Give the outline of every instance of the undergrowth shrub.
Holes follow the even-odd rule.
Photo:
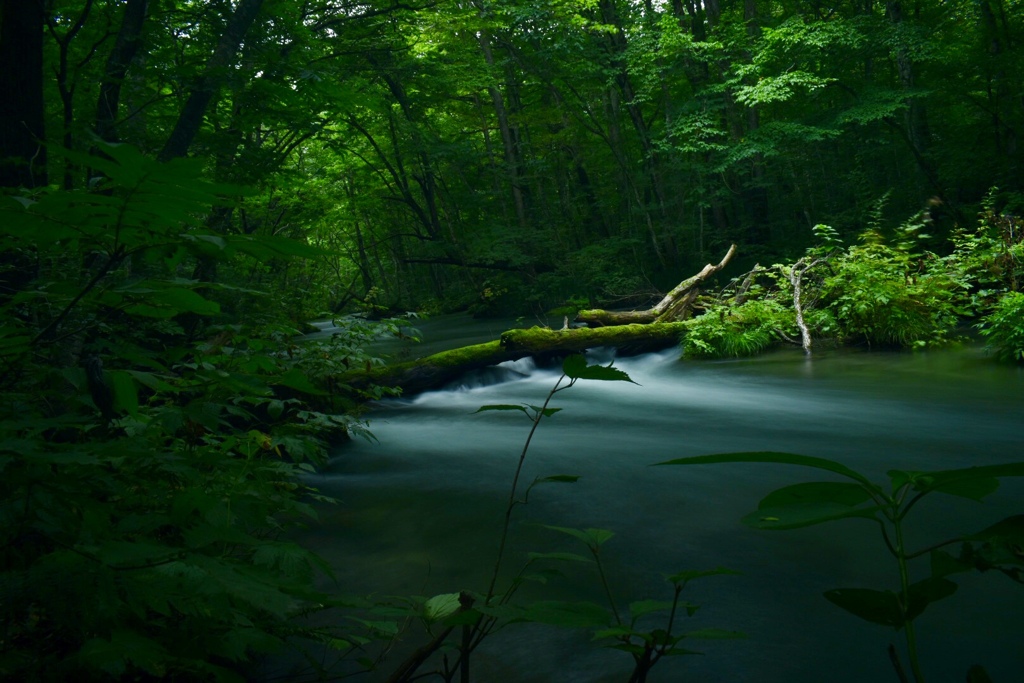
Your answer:
[[[886,245],[877,233],[870,232],[864,235],[864,243],[849,248],[831,263],[832,273],[823,280],[821,296],[822,302],[832,312],[842,337],[852,340],[862,340],[870,345],[905,347],[916,347],[947,342],[958,323],[958,316],[965,311],[958,305],[958,296],[965,286],[961,279],[947,271],[944,262],[929,253],[913,254],[907,250]]]
[[[1000,360],[1024,362],[1024,292],[1007,292],[1001,296],[990,313],[984,316],[978,326],[981,333],[987,340],[989,350]]]
[[[749,300],[738,306],[715,306],[702,315],[686,321],[686,331],[682,341],[683,355],[689,358],[712,358],[749,356],[763,351],[779,341],[781,337],[779,331],[791,331],[795,325],[795,313],[774,299]]]
[[[0,199],[0,254],[29,254],[35,266],[0,298],[0,543],[0,680],[242,680],[245,663],[257,655],[278,650],[297,636],[348,647],[335,630],[302,627],[295,618],[336,602],[314,588],[314,577],[329,569],[316,555],[287,540],[287,530],[315,516],[310,501],[327,501],[299,479],[324,457],[324,436],[331,430],[354,431],[356,420],[330,411],[330,396],[310,380],[310,353],[287,353],[294,330],[262,320],[250,325],[229,314],[246,296],[258,301],[261,294],[246,287],[188,278],[199,260],[291,259],[317,253],[304,244],[271,236],[211,233],[203,217],[239,190],[203,182],[201,162],[186,159],[160,165],[127,146],[104,146],[102,158],[68,152],[69,157],[102,173],[90,189],[67,191],[50,188]],[[353,348],[350,363],[370,362]]]

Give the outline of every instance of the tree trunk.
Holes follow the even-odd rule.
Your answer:
[[[46,152],[41,143],[44,139],[43,48],[44,13],[42,0],[2,0],[0,7],[0,98],[0,187],[38,187],[47,184]]]
[[[148,0],[128,0],[114,46],[108,57],[99,91],[95,123],[97,135],[106,142],[118,142],[118,137],[115,127],[118,115],[122,86],[130,65],[138,51],[141,41],[141,34],[148,10]]]
[[[186,155],[201,126],[204,114],[215,95],[225,82],[230,71],[230,66],[242,43],[244,37],[253,23],[263,3],[263,0],[241,0],[219,40],[197,84],[190,94],[179,116],[174,129],[165,144],[158,157],[159,161],[166,161]]]
[[[499,340],[438,353],[416,361],[387,366],[367,372],[353,373],[337,378],[339,382],[358,388],[372,384],[393,387],[401,387],[405,392],[412,393],[438,388],[456,379],[468,371],[530,356],[555,356],[581,352],[589,348],[604,346],[615,347],[622,355],[632,355],[665,349],[677,344],[684,327],[680,323],[657,323],[653,324],[620,325],[613,327],[553,330],[546,328],[515,329],[502,333]]]
[[[488,88],[499,126],[505,155],[506,172],[511,189],[515,211],[520,229],[525,231],[528,226],[526,207],[519,170],[520,166],[518,148],[512,129],[504,99],[498,85],[492,84]],[[489,68],[494,69],[495,63],[488,32],[485,28],[478,33],[477,40]]]

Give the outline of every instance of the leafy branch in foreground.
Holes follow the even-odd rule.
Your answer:
[[[742,634],[716,629],[702,629],[681,634],[675,630],[682,612],[691,617],[699,607],[680,598],[688,581],[705,576],[733,573],[721,568],[702,572],[682,572],[666,577],[674,587],[671,601],[644,600],[630,603],[627,614],[619,610],[601,560],[600,547],[615,534],[601,529],[580,530],[554,526],[544,527],[574,537],[586,544],[591,557],[569,552],[528,553],[527,560],[503,591],[498,588],[504,565],[514,509],[527,503],[535,486],[553,483],[576,483],[579,475],[561,474],[538,477],[523,488],[521,477],[532,440],[542,420],[561,411],[549,405],[556,394],[574,386],[579,380],[632,381],[626,373],[611,366],[588,365],[582,355],[573,355],[564,360],[562,373],[541,404],[500,404],[483,406],[475,412],[520,412],[532,423],[512,476],[495,564],[485,593],[460,592],[439,595],[413,602],[413,611],[431,640],[408,656],[387,679],[389,683],[402,683],[433,675],[447,681],[471,682],[471,655],[488,636],[514,623],[539,623],[565,628],[593,628],[595,640],[604,642],[604,646],[630,653],[635,663],[628,680],[632,683],[643,683],[654,665],[664,657],[697,653],[682,646],[684,639],[738,638]],[[525,581],[545,582],[552,570],[537,566],[552,563],[592,564],[596,570],[609,607],[586,601],[543,600],[521,605],[511,601]],[[435,671],[420,671],[436,653],[442,653],[441,662]],[[645,627],[658,614],[663,615],[654,628]]]
[[[968,570],[998,570],[1016,582],[1024,583],[1024,557],[1019,550],[1024,546],[1024,515],[1011,516],[979,532],[960,535],[922,549],[911,549],[905,537],[904,522],[911,510],[927,495],[938,493],[980,501],[998,489],[1000,478],[1024,476],[1024,462],[925,472],[889,470],[889,485],[878,485],[864,475],[837,462],[821,458],[777,452],[743,452],[683,458],[663,462],[658,465],[686,465],[736,463],[768,463],[801,466],[830,472],[848,480],[799,483],[778,489],[761,500],[757,510],[742,518],[745,524],[762,530],[795,529],[847,518],[863,518],[878,524],[885,546],[896,562],[899,578],[899,591],[839,587],[823,594],[832,603],[862,619],[904,632],[906,653],[915,683],[926,681],[919,657],[914,622],[931,603],[950,597],[958,587],[948,576]],[[909,562],[927,556],[930,560],[930,575],[912,582]],[[894,645],[888,651],[901,682],[909,681]],[[962,545],[956,557],[942,549],[958,543]]]

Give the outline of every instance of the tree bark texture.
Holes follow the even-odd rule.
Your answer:
[[[115,127],[117,120],[122,86],[130,65],[135,57],[141,44],[141,34],[148,10],[148,0],[128,0],[125,6],[122,22],[116,38],[114,47],[108,57],[98,95],[96,118],[96,133],[102,139],[108,142],[117,142],[118,138]]]
[[[264,0],[242,0],[233,14],[224,32],[221,36],[197,84],[192,90],[181,112],[174,128],[158,157],[159,161],[168,161],[172,159],[185,156],[201,126],[204,115],[215,94],[225,83],[232,63],[241,45],[243,38],[253,24]]]
[[[468,371],[530,356],[555,356],[581,352],[590,348],[605,346],[615,347],[621,355],[632,355],[665,349],[677,344],[683,331],[682,323],[657,323],[651,324],[622,325],[611,327],[556,330],[545,328],[516,329],[504,332],[499,340],[439,353],[417,360],[339,377],[338,381],[351,386],[360,387],[372,384],[391,387],[401,387],[406,393],[415,393],[440,387],[456,379]]]
[[[37,187],[47,184],[45,147],[40,143],[44,138],[43,45],[45,19],[43,0],[1,0],[0,5],[0,105],[0,187]]]

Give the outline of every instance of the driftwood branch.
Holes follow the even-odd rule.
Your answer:
[[[803,277],[808,270],[824,262],[822,258],[809,261],[805,257],[798,260],[787,275],[793,287],[793,300],[796,317],[796,322],[801,334],[801,344],[806,355],[811,355],[812,340],[809,329],[805,321],[801,298],[802,294],[802,283]]]
[[[695,300],[700,292],[700,287],[708,278],[722,270],[731,260],[736,250],[735,243],[717,265],[708,264],[697,274],[681,282],[674,288],[657,304],[652,308],[642,311],[615,312],[598,309],[584,310],[578,313],[576,320],[594,326],[609,326],[650,323],[655,322],[675,322],[685,320],[690,314]]]

